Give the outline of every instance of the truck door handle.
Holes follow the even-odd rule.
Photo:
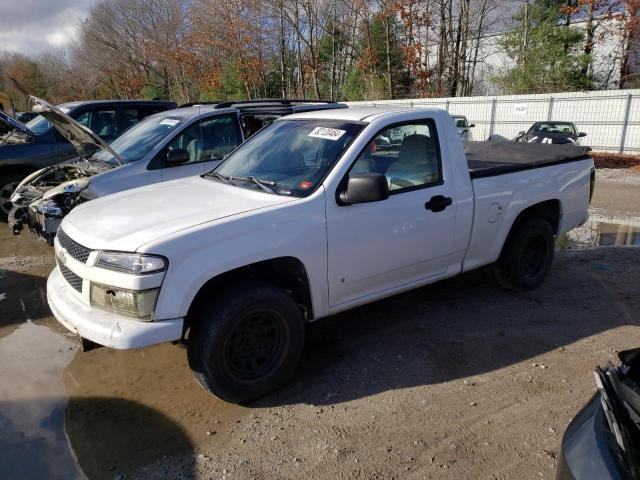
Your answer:
[[[436,195],[431,198],[425,205],[425,209],[430,210],[434,212],[440,212],[444,210],[448,206],[452,205],[452,197],[447,197],[440,195]]]

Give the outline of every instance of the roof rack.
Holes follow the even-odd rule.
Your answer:
[[[234,101],[225,101],[217,103],[215,108],[227,108],[238,105],[238,106],[269,105],[290,106],[291,104],[306,103],[311,104],[315,103],[334,104],[338,102],[327,100],[297,99],[287,99],[265,98],[261,99]]]
[[[217,105],[223,102],[221,101],[218,100],[214,101],[204,101],[190,102],[179,105],[178,108],[184,108],[191,107],[199,105]]]

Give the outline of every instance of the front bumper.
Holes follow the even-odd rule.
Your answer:
[[[158,321],[142,321],[115,314],[86,305],[79,300],[63,277],[57,266],[49,276],[47,283],[47,297],[50,308],[57,320],[64,326],[75,334],[101,345],[117,349],[128,349],[139,348],[180,339],[182,335],[183,323],[183,318]]]
[[[29,231],[45,240],[51,246],[53,246],[53,242],[58,228],[64,216],[60,208],[55,212],[45,212],[40,207],[43,201],[40,199],[27,206],[14,206],[9,214],[8,224],[11,232],[15,235],[19,235],[26,225]]]

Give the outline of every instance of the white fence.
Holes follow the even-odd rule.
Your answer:
[[[587,133],[587,137],[582,140],[582,144],[591,146],[594,150],[620,152],[631,154],[640,154],[640,88],[631,90],[614,90],[587,92],[572,92],[534,95],[434,98],[353,102],[347,102],[353,106],[400,105],[406,106],[445,109],[453,115],[465,115],[469,122],[476,125],[472,132],[474,140],[484,140],[494,133],[513,139],[519,132],[527,130],[534,122],[549,120],[574,122],[578,130]]]

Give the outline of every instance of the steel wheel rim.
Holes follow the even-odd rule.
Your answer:
[[[16,181],[5,184],[5,185],[0,188],[0,210],[8,216],[8,215],[12,208],[12,204],[10,200],[11,195],[20,182]]]
[[[235,325],[225,341],[223,349],[223,362],[225,370],[235,380],[241,383],[254,383],[262,380],[274,372],[282,364],[287,346],[289,342],[289,330],[286,321],[282,315],[275,311],[268,309],[259,309],[248,313]]]
[[[543,268],[547,254],[548,247],[547,243],[542,235],[535,235],[529,238],[522,252],[520,262],[521,271],[524,276],[528,278],[533,278],[537,276]]]

